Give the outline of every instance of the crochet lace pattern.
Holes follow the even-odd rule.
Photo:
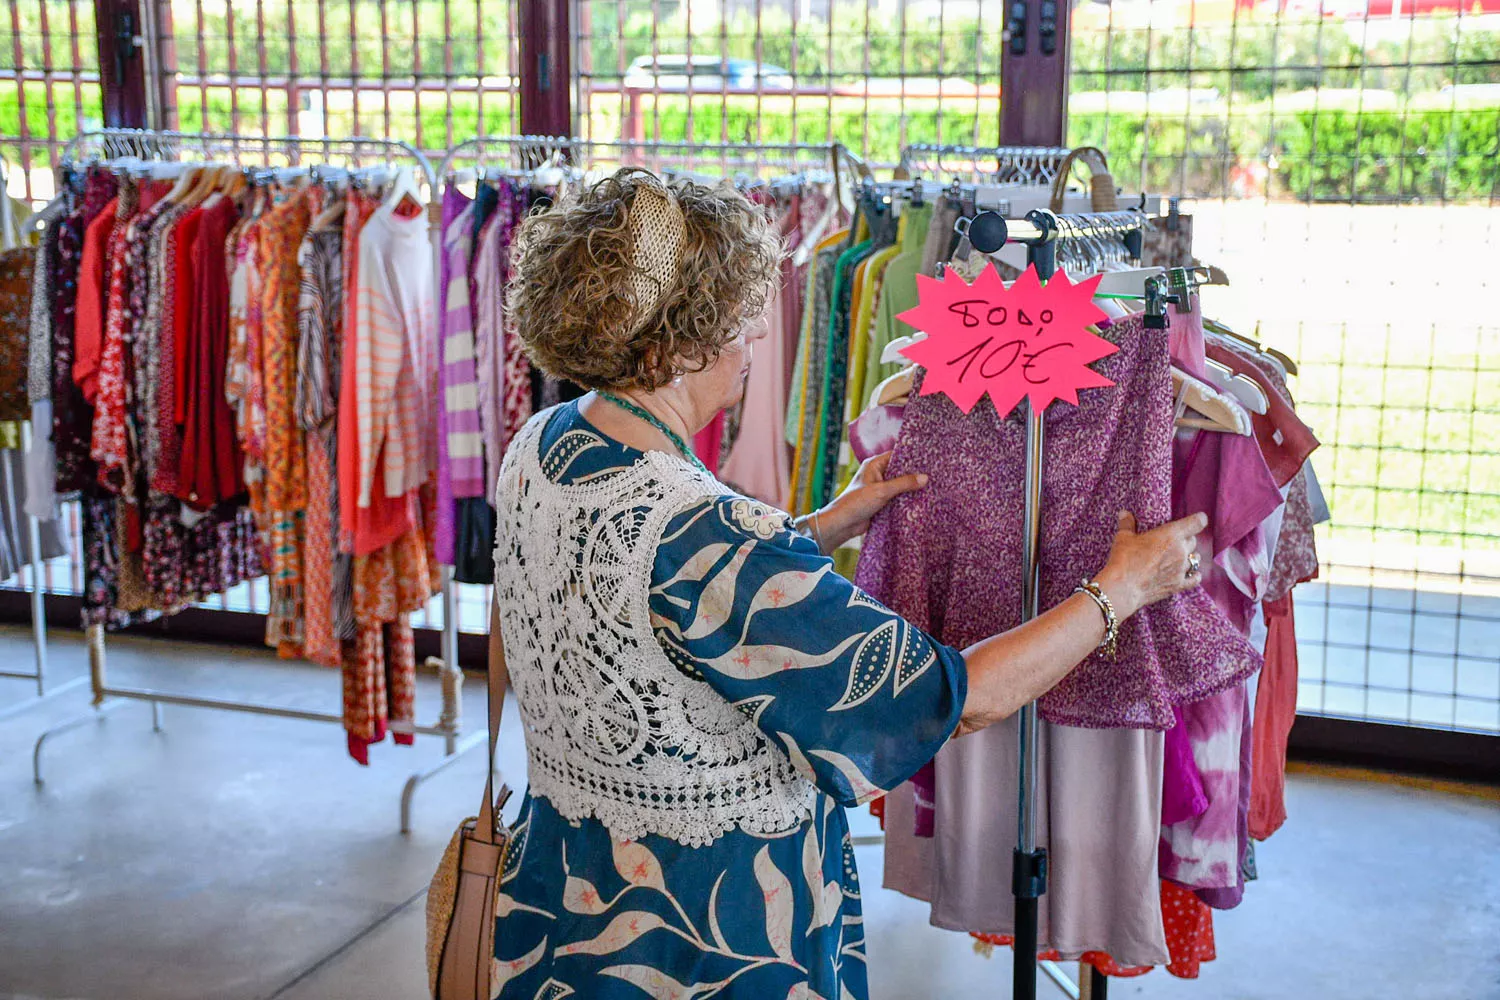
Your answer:
[[[817,790],[742,712],[706,683],[672,664],[652,633],[648,600],[655,552],[670,517],[705,499],[734,494],[712,476],[662,452],[649,452],[628,469],[575,484],[557,484],[546,474],[598,439],[585,431],[569,431],[541,457],[538,444],[551,410],[535,415],[517,436],[503,463],[495,496],[499,527],[495,556],[495,586],[509,674],[525,730],[531,793],[545,797],[567,819],[598,818],[619,841],[657,834],[689,846],[704,846],[734,828],[759,836],[787,832],[812,815]]]

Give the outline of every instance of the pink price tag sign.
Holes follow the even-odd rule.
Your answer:
[[[986,392],[1003,418],[1025,398],[1039,412],[1059,398],[1078,405],[1077,390],[1115,384],[1087,366],[1119,350],[1116,346],[1086,329],[1107,315],[1093,303],[1093,294],[1102,276],[1097,275],[1074,285],[1061,270],[1044,287],[1032,265],[1007,289],[993,265],[987,265],[971,285],[950,270],[942,280],[918,274],[919,304],[897,317],[928,336],[899,353],[926,369],[920,394],[946,393],[964,413],[969,413]]]

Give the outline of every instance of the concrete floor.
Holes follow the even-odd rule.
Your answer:
[[[167,707],[162,732],[152,732],[150,707],[134,704],[48,742],[47,785],[31,783],[31,748],[40,731],[87,711],[88,693],[75,691],[0,723],[0,997],[105,1000],[418,1000],[426,996],[422,954],[424,886],[455,821],[473,811],[482,783],[482,754],[473,753],[420,789],[412,836],[397,834],[398,795],[410,771],[438,761],[441,745],[428,738],[414,748],[376,747],[368,770],[349,762],[335,726]],[[1216,921],[1220,958],[1194,983],[1160,973],[1112,984],[1112,996],[1244,1000],[1299,997],[1500,1000],[1500,795],[1322,769],[1300,771],[1289,781],[1290,824],[1257,853],[1262,877],[1241,908]],[[924,905],[879,889],[880,848],[861,848],[873,990],[877,1000],[1008,996],[1009,955],[976,956],[967,937],[930,928]],[[224,648],[123,638],[109,642],[112,681],[215,696],[252,698],[325,711],[339,704],[336,674]],[[53,633],[53,671],[59,680],[85,671],[84,647],[73,633]],[[0,629],[0,662],[24,668],[31,650],[22,630]],[[525,768],[518,728],[512,717],[505,722],[501,767],[511,775]],[[25,682],[0,680],[0,709],[29,692]],[[436,712],[436,688],[425,685],[419,702],[424,723]],[[482,694],[472,683],[465,699],[471,722],[481,720]],[[1063,996],[1044,983],[1041,998]],[[873,829],[864,815],[855,832]]]

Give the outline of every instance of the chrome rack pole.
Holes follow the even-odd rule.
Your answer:
[[[1047,850],[1037,845],[1035,807],[1038,714],[1034,700],[1018,711],[1017,844],[1013,853],[1012,884],[1014,912],[1013,1000],[1036,1000],[1039,903],[1047,888]],[[1045,429],[1044,411],[1033,408],[1027,401],[1026,411],[1022,602],[1022,623],[1038,617],[1040,600],[1040,527]],[[1058,219],[1049,212],[1034,211],[1023,220],[1008,220],[994,211],[979,213],[962,231],[976,251],[988,255],[998,252],[1008,241],[1027,245],[1029,261],[1044,281],[1056,272],[1056,243],[1059,233]]]
[[[1048,861],[1046,848],[1038,847],[1035,826],[1035,792],[1037,785],[1037,704],[1031,701],[1018,712],[1019,749],[1017,846],[1013,856],[1013,892],[1015,904],[1013,1000],[1035,1000],[1038,941],[1038,905],[1047,888]],[[1124,237],[1133,255],[1139,256],[1139,225],[1132,214],[1112,213],[1081,217],[1058,217],[1049,212],[1034,211],[1023,220],[1007,220],[993,212],[980,213],[964,229],[973,247],[981,253],[994,254],[1009,241],[1027,244],[1029,261],[1044,282],[1056,273],[1058,240],[1108,233]],[[1022,622],[1031,620],[1040,613],[1040,550],[1041,496],[1045,428],[1042,414],[1027,404],[1023,555]],[[1087,995],[1092,1000],[1107,1000],[1108,979],[1091,965],[1082,969],[1079,987],[1072,984],[1054,963],[1043,962],[1043,969],[1071,996]]]
[[[1015,902],[1015,934],[1013,988],[1013,1000],[1036,1000],[1039,900],[1047,888],[1047,851],[1036,844],[1035,795],[1037,780],[1037,707],[1034,701],[1022,707],[1018,716],[1019,747],[1018,768],[1018,819],[1017,844],[1013,857],[1012,889]],[[1022,622],[1030,621],[1040,614],[1040,563],[1039,559],[1044,442],[1044,410],[1034,408],[1028,400],[1026,414],[1022,608]],[[1042,230],[1036,239],[1028,241],[1028,259],[1044,282],[1056,271],[1055,221],[1038,214],[1028,221]]]

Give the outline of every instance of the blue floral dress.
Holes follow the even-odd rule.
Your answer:
[[[698,848],[656,835],[620,842],[596,819],[568,822],[544,797],[527,795],[513,829],[499,901],[494,970],[503,1000],[557,1000],[570,996],[615,1000],[733,998],[863,1000],[867,995],[865,941],[858,876],[844,807],[863,803],[904,781],[935,754],[957,726],[967,690],[961,654],[933,640],[835,574],[812,540],[790,530],[787,515],[729,492],[684,510],[670,521],[656,552],[649,601],[654,633],[674,663],[750,713],[761,731],[818,787],[814,815],[790,832],[765,837],[735,829]],[[643,454],[606,437],[584,419],[575,401],[557,408],[540,437],[543,456],[564,435],[589,434],[590,443],[542,465],[557,483],[590,482],[636,464]],[[713,669],[746,649],[773,645],[827,663],[744,681]],[[804,592],[761,591],[769,579],[817,581]]]

